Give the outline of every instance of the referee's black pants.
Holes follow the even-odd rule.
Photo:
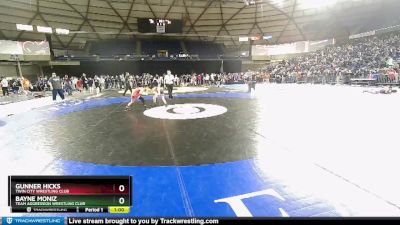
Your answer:
[[[248,93],[252,92],[251,91],[251,89],[254,89],[255,91],[256,82],[252,82],[251,80],[248,84]]]
[[[2,87],[3,96],[7,95],[8,97],[9,94],[8,87]]]
[[[132,87],[129,85],[125,85],[125,90],[123,94],[123,96],[125,96],[127,91],[130,90],[130,91],[132,95]]]
[[[172,99],[173,98],[172,94],[173,88],[173,84],[166,84],[166,85],[168,92],[169,98]]]

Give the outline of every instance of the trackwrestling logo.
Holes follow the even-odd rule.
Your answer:
[[[28,218],[22,217],[8,217],[2,219],[3,224],[16,224],[14,225],[22,224],[26,225],[29,224],[44,225],[48,224],[57,225],[64,225],[64,218],[60,217],[26,217]]]

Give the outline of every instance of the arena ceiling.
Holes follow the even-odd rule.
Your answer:
[[[398,23],[397,9],[400,5],[398,0],[256,0],[254,5],[245,4],[245,0],[0,0],[0,39],[17,40],[44,40],[44,34],[35,32],[17,31],[15,23],[46,26],[69,29],[70,33],[66,35],[52,35],[53,47],[60,49],[82,49],[87,41],[110,39],[127,38],[134,36],[145,36],[137,32],[137,18],[150,18],[183,19],[184,23],[183,33],[178,35],[170,35],[176,38],[185,39],[206,40],[224,43],[228,48],[237,49],[246,49],[249,43],[237,41],[239,36],[249,36],[261,34],[273,36],[268,42],[263,40],[259,43],[283,43],[302,40],[319,40],[335,36],[352,34],[374,28]]]

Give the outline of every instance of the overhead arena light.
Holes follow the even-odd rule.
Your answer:
[[[263,39],[266,40],[272,39],[272,36],[270,35],[265,35],[264,34]]]
[[[256,1],[254,0],[244,0],[244,2],[247,6],[251,5],[255,5],[256,3]]]
[[[249,39],[249,37],[239,37],[239,42],[247,42]]]
[[[33,31],[33,26],[31,25],[20,24],[16,24],[17,30],[32,31]]]
[[[55,29],[57,34],[66,35],[70,34],[69,33],[69,30],[67,29],[59,28],[57,28]]]
[[[52,29],[53,28],[49,27],[38,26],[36,27],[38,32],[45,33],[52,33]]]
[[[259,35],[254,36],[250,37],[250,40],[255,41],[262,39],[261,38],[261,36]]]
[[[271,3],[276,6],[281,8],[282,6],[283,8],[283,4],[285,0],[271,0]]]
[[[337,3],[339,1],[337,0],[323,0],[325,1],[317,0],[301,0],[297,3],[299,3],[299,7],[302,9],[322,8],[331,6]]]

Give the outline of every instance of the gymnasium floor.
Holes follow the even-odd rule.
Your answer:
[[[130,98],[122,96],[116,91],[108,91],[97,97],[74,99],[61,103],[51,104],[51,100],[46,98],[16,103],[15,107],[0,105],[0,177],[0,216],[10,215],[7,205],[7,175],[133,175],[133,205],[129,216],[321,216],[400,216],[400,150],[398,146],[400,122],[400,94],[376,95],[361,92],[365,89],[360,87],[284,84],[258,85],[255,93],[247,94],[245,85],[236,85],[193,92],[178,93],[168,107],[156,107],[145,111],[138,102],[132,111],[124,112],[123,107]]]

